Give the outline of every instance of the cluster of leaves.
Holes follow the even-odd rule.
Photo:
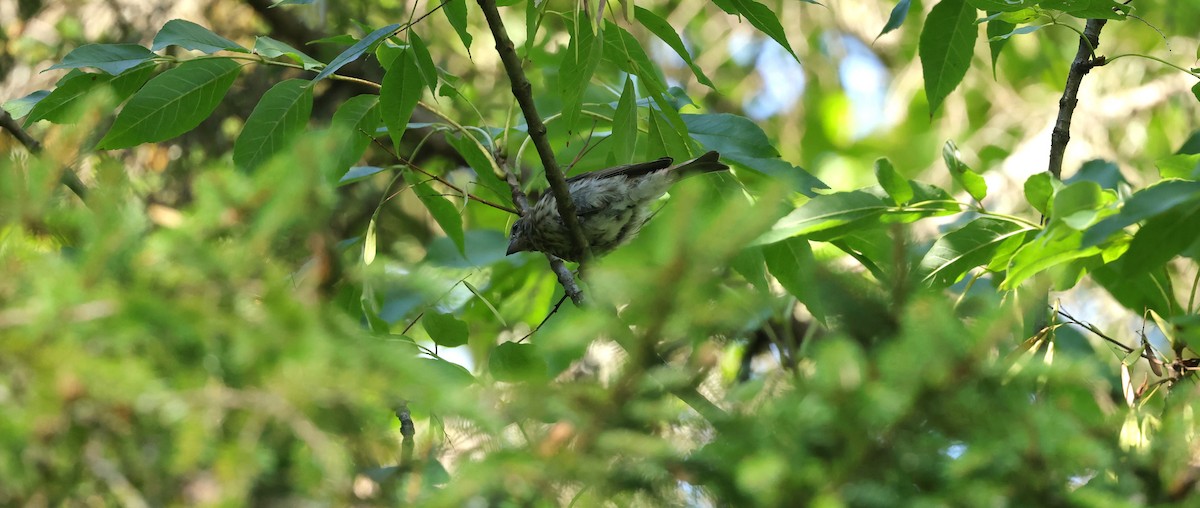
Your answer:
[[[1129,368],[1144,359],[1166,383],[1191,369],[1200,332],[1193,302],[1179,303],[1171,261],[1200,255],[1200,157],[1193,146],[1160,161],[1160,182],[1134,190],[1111,161],[1091,161],[1064,182],[1039,173],[1024,183],[1027,217],[988,210],[988,185],[948,141],[941,152],[951,180],[966,193],[907,178],[885,157],[874,161],[877,186],[838,192],[783,158],[760,126],[738,114],[684,111],[695,102],[667,80],[632,31],[635,23],[677,54],[700,84],[716,89],[677,31],[660,15],[627,1],[623,18],[553,11],[549,2],[527,1],[524,52],[547,75],[534,84],[556,92],[538,96],[560,158],[591,168],[718,149],[737,176],[686,182],[636,243],[588,267],[590,308],[565,307],[527,340],[498,340],[545,318],[559,291],[544,264],[503,256],[510,192],[501,153],[523,163],[528,129],[508,116],[470,121],[444,113],[454,105],[468,110],[478,87],[436,65],[443,57],[416,32],[423,18],[329,39],[349,47],[326,63],[265,35],[248,48],[186,20],[171,20],[149,46],[95,43],[74,49],[52,68],[71,69],[55,88],[5,103],[13,117],[62,125],[62,152],[124,149],[179,137],[210,117],[248,64],[287,67],[306,77],[281,80],[262,95],[233,143],[232,168],[209,168],[193,182],[194,199],[181,211],[129,203],[137,188],[115,160],[100,153],[97,183],[85,206],[65,198],[55,185],[65,162],[50,150],[3,172],[1,264],[14,276],[0,283],[2,344],[0,394],[19,408],[1,420],[0,502],[41,496],[53,502],[97,493],[159,502],[266,501],[294,496],[402,498],[452,506],[482,500],[537,502],[567,496],[596,501],[677,503],[696,493],[733,504],[898,505],[922,501],[952,504],[1041,503],[1128,503],[1177,500],[1193,490],[1193,399],[1171,400],[1133,387]],[[986,23],[994,60],[1011,35],[1030,33],[1039,19],[1128,17],[1129,7],[1119,2],[941,0],[925,20],[919,47],[931,112],[959,85],[970,66],[979,23]],[[1022,308],[1011,294],[1070,289],[1087,276],[1134,313],[1152,313],[1169,346],[1114,349],[1126,378],[1110,390],[1105,363],[1075,330],[1047,319],[1042,298]],[[342,206],[337,190],[379,181],[404,187],[443,234],[422,245],[419,259],[407,259],[384,232],[384,198],[351,238],[329,238],[328,223]],[[756,333],[768,336],[785,369],[743,384],[710,387]],[[623,348],[622,370],[611,378],[557,383],[599,338]],[[778,15],[755,0],[719,0],[716,8],[743,19],[797,59]],[[347,99],[323,128],[312,128],[314,93],[327,78],[379,88]],[[436,134],[469,166],[468,178],[428,171],[410,162]],[[415,411],[424,444],[419,458],[402,451],[388,417],[402,399]],[[437,5],[468,52],[473,43],[465,0]],[[907,245],[905,225],[934,218],[954,225],[927,242]],[[370,56],[384,71],[378,83],[338,74],[344,66]],[[445,447],[445,417],[465,422],[457,434],[486,444]],[[843,273],[818,258],[846,253],[866,269],[863,275]],[[444,348],[464,347],[483,368],[472,371],[446,359]],[[119,111],[103,136],[92,136],[95,108]],[[796,301],[812,315],[819,340],[791,320]],[[899,1],[883,33],[899,27],[912,6]],[[553,53],[537,43],[561,32],[570,42]],[[169,46],[200,53],[188,60],[155,53]],[[434,124],[411,121],[418,106],[438,118]],[[377,487],[351,491],[356,472]],[[449,478],[438,459],[460,461]],[[590,128],[593,141],[571,143]]]

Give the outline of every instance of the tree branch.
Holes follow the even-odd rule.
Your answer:
[[[1104,56],[1095,56],[1095,51],[1099,44],[1099,33],[1108,20],[1102,19],[1088,19],[1075,56],[1070,68],[1063,94],[1059,102],[1059,113],[1051,135],[1051,147],[1048,170],[1056,180],[1061,180],[1063,157],[1070,138],[1070,127],[1074,110],[1077,104],[1077,96],[1083,78],[1092,68],[1106,64]]]
[[[529,135],[538,152],[557,205],[558,211],[570,234],[573,249],[581,254],[580,259],[584,261],[590,259],[590,249],[579,223],[566,181],[558,165],[553,151],[546,136],[547,130],[535,107],[532,92],[532,87],[523,72],[520,59],[515,50],[514,45],[506,32],[495,1],[491,0],[478,0],[496,42],[496,48],[510,80],[513,93],[525,117]]]
[[[39,154],[42,149],[41,143],[25,132],[18,122],[6,111],[0,110],[0,128],[8,132],[32,154]],[[74,172],[67,168],[62,172],[60,179],[62,183],[66,186],[82,200],[86,198],[87,188]]]
[[[572,273],[566,266],[564,261],[550,254],[546,254],[552,270],[556,275],[566,294],[576,306],[581,306],[584,302],[583,294],[578,286]],[[505,165],[505,176],[513,197],[514,204],[522,217],[526,215],[529,207],[527,196],[521,189],[520,183],[514,173]]]

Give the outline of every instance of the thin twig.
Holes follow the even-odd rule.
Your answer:
[[[0,110],[0,127],[7,131],[31,153],[36,155],[42,152],[42,144],[28,134],[12,116],[6,111]],[[74,172],[69,167],[64,169],[60,177],[62,183],[74,193],[82,200],[86,199],[87,188]]]
[[[465,195],[470,199],[485,205],[514,214],[518,214],[518,210],[487,200],[465,190],[446,180],[417,166],[411,161],[399,155],[390,147],[365,131],[361,129],[358,130],[368,136],[374,143],[382,148],[390,155],[402,164],[426,176],[455,191],[460,195]]]
[[[396,416],[400,423],[400,431],[402,438],[402,446],[399,467],[407,467],[411,464],[412,460],[414,445],[415,427],[411,417],[411,413],[405,401],[401,401],[396,411]]]
[[[1084,76],[1094,67],[1106,64],[1104,56],[1095,56],[1095,50],[1099,45],[1099,33],[1108,20],[1102,19],[1088,19],[1075,56],[1070,68],[1063,95],[1060,99],[1058,116],[1051,135],[1051,146],[1048,170],[1055,180],[1061,180],[1063,159],[1067,145],[1070,139],[1070,129],[1073,113],[1078,101],[1078,92]]]
[[[520,58],[517,54],[513,43],[507,33],[494,0],[478,0],[496,43],[496,48],[510,81],[513,94],[521,108],[526,120],[528,133],[538,152],[551,188],[555,198],[559,214],[570,234],[573,249],[580,254],[579,258],[585,262],[590,259],[590,249],[579,223],[566,181],[555,157],[546,135],[547,129],[536,109],[530,84],[523,71]]]
[[[539,330],[560,308],[568,296],[566,293],[556,303],[551,310],[536,327],[520,339],[515,342],[519,344],[523,342]]]

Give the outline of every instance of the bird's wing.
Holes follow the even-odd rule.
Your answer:
[[[654,161],[618,166],[602,170],[580,174],[567,179],[568,183],[584,179],[603,179],[618,176],[636,177],[668,168],[674,160],[669,157],[664,157]]]

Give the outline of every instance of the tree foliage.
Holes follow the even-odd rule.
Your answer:
[[[60,79],[50,88],[7,100],[0,185],[0,321],[0,503],[60,504],[94,498],[126,505],[327,503],[902,506],[911,505],[1189,505],[1200,481],[1195,433],[1200,237],[1200,69],[1180,56],[1200,44],[1188,20],[1200,16],[1200,3],[941,0],[937,2],[600,2],[450,0],[397,7],[331,3],[329,34],[282,24],[265,33],[252,23],[211,31],[196,20],[170,19],[120,42],[83,41],[45,56]],[[665,156],[686,159],[715,149],[734,170],[677,184],[638,240],[573,272],[535,253],[504,256],[508,226],[559,174],[541,160],[556,159],[568,174]],[[310,15],[314,7],[249,3],[269,22]],[[505,33],[515,44],[492,45],[491,33]],[[563,303],[579,287],[584,304]],[[1065,152],[1066,168],[1046,160]],[[509,86],[519,73],[531,87]]]

